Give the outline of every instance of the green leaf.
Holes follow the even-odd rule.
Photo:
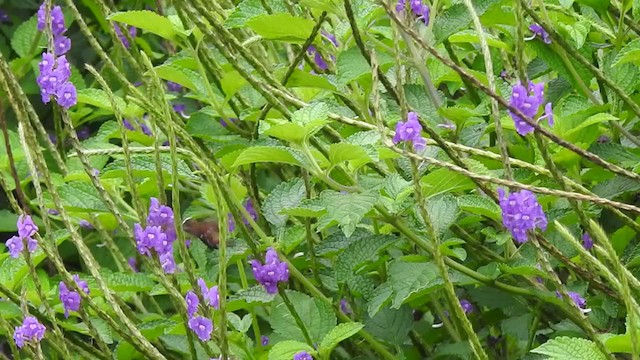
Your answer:
[[[374,317],[368,318],[365,322],[365,330],[369,332],[373,335],[387,342],[398,345],[403,344],[406,339],[409,332],[412,328],[413,317],[412,316],[412,310],[408,306],[404,306],[398,309],[385,308],[377,313]]]
[[[259,285],[246,289],[241,290],[229,297],[228,308],[229,311],[234,311],[238,309],[245,308],[250,304],[255,303],[269,303],[273,301],[275,297],[275,294],[270,294],[266,292],[263,286]]]
[[[74,181],[62,185],[57,189],[61,198],[63,206],[68,210],[86,210],[104,212],[108,212],[108,208],[93,185],[91,183],[82,181]]]
[[[355,322],[348,323],[339,324],[335,327],[325,336],[320,345],[319,349],[320,355],[328,357],[334,348],[342,341],[354,335],[361,330],[364,326],[363,324]]]
[[[367,306],[367,313],[369,317],[375,316],[380,310],[383,306],[387,305],[391,298],[393,294],[393,290],[392,286],[390,282],[386,282],[375,288]]]
[[[427,201],[427,207],[428,213],[435,230],[440,234],[444,233],[455,221],[459,212],[458,206],[455,197],[448,195],[447,195]]]
[[[154,12],[146,10],[137,10],[135,11],[117,12],[108,16],[107,19],[129,25],[157,35],[169,40],[174,40],[178,35],[184,33],[179,29],[167,18]]]
[[[464,3],[457,3],[440,14],[435,19],[433,27],[433,32],[437,43],[439,43],[468,26],[472,20],[467,8]],[[473,2],[475,10],[478,16],[480,16],[493,6],[502,2],[498,0],[478,0]]]
[[[337,58],[337,82],[341,85],[346,85],[358,79],[362,76],[371,72],[371,68],[364,57],[361,54],[357,47],[354,47],[340,53]]]
[[[18,306],[12,302],[8,300],[0,300],[0,315],[3,319],[8,320],[24,316],[23,315],[22,311]]]
[[[182,66],[172,63],[165,63],[165,64],[155,67],[156,74],[162,79],[177,83],[189,89],[203,94],[207,93],[205,85],[202,78],[198,72]]]
[[[320,200],[325,207],[327,212],[318,219],[318,231],[324,230],[333,224],[337,223],[347,237],[353,233],[365,214],[372,209],[378,198],[378,194],[372,193],[349,193],[345,194],[338,192],[327,190],[320,193]]]
[[[269,351],[268,360],[289,360],[293,359],[295,354],[302,351],[305,351],[311,354],[315,354],[315,350],[304,342],[288,340],[289,341],[282,341],[273,346],[273,348]]]
[[[277,227],[282,227],[287,223],[288,215],[281,214],[281,210],[297,207],[306,195],[306,191],[304,181],[299,178],[287,182],[283,182],[274,188],[264,201],[262,208],[262,212],[266,220]]]
[[[323,121],[327,119],[329,115],[329,109],[325,103],[315,103],[300,109],[294,112],[291,121],[300,125],[304,126],[315,123],[319,121]]]
[[[432,263],[416,263],[397,260],[392,262],[389,267],[389,283],[392,290],[395,295],[393,299],[391,307],[397,309],[408,299],[414,294],[418,293],[422,296],[442,286],[443,282],[436,265]]]
[[[281,13],[277,14],[263,14],[254,17],[246,23],[252,30],[265,39],[275,40],[302,44],[310,36],[315,25],[314,21],[304,18],[291,15],[287,13]]]
[[[153,280],[152,281],[146,273],[123,273],[121,272],[115,273],[102,268],[101,273],[109,289],[116,292],[147,292],[153,289],[156,284]]]
[[[634,180],[623,177],[618,176],[612,179],[607,180],[594,186],[592,191],[597,195],[608,199],[612,199],[618,196],[628,192],[634,192],[640,190],[640,183]]]
[[[155,157],[151,155],[133,155],[130,160],[131,169],[134,177],[150,177],[155,178],[157,173],[156,170]],[[102,172],[101,178],[121,178],[125,176],[126,167],[123,159],[117,159],[105,166]],[[169,154],[160,154],[160,164],[164,176],[169,178],[173,175],[172,161]],[[178,159],[177,167],[179,176],[184,179],[193,179],[197,178],[184,160]]]
[[[8,210],[2,209],[4,210],[0,210],[0,232],[4,232],[8,233],[17,231],[17,225],[18,215]]]
[[[484,216],[493,219],[497,221],[501,219],[500,209],[498,205],[494,202],[488,198],[482,196],[476,195],[464,195],[462,196],[456,197],[458,205],[461,210],[466,211],[472,214],[476,214]]]
[[[107,110],[113,114],[114,110],[112,104],[106,92],[100,89],[96,89],[88,88],[89,89],[78,90],[77,95],[77,100],[79,104],[87,104],[92,105],[101,109]],[[126,103],[123,99],[119,97],[114,95],[115,101],[120,111],[124,111],[127,107]]]
[[[11,38],[11,45],[14,50],[21,58],[25,58],[38,53],[41,48],[45,46],[46,42],[46,36],[41,35],[38,44],[35,44],[36,37],[38,36],[37,23],[37,16],[34,15],[28,20],[20,24],[16,29]],[[37,51],[31,55],[30,51],[33,48]]]
[[[366,151],[360,146],[342,142],[340,143],[334,143],[330,145],[329,150],[329,159],[332,164],[338,164],[342,162],[351,161],[356,161],[359,163],[363,163],[370,162],[371,159]]]
[[[587,360],[602,360],[606,359],[606,355],[602,354],[595,343],[589,340],[580,338],[572,338],[563,336],[552,339],[548,341],[544,344],[532,350],[530,352],[549,356],[549,359],[558,360],[572,360],[576,359]]]
[[[475,188],[475,185],[472,180],[459,173],[443,168],[431,172],[423,177],[420,181],[423,188],[423,196],[427,199],[439,194],[457,191],[469,190]]]
[[[245,314],[245,315],[242,319],[236,314],[232,312],[231,312],[226,316],[228,316],[228,320],[235,329],[243,333],[247,331],[251,325],[252,318],[251,314]]]
[[[370,237],[371,233],[363,229],[356,229],[352,235],[348,237],[342,232],[335,232],[324,238],[322,242],[315,247],[316,254],[320,256],[330,256],[346,248],[351,244],[357,240]]]
[[[351,244],[342,252],[338,255],[334,269],[335,273],[336,281],[340,283],[345,281],[354,276],[359,268],[363,266],[367,262],[376,260],[379,253],[398,240],[395,236],[387,235],[372,235],[369,237],[364,237],[357,240]]]
[[[268,14],[261,1],[262,0],[244,0],[235,7],[233,11],[226,20],[224,25],[228,28],[236,28],[244,26],[247,22],[255,17]],[[288,12],[286,6],[282,0],[270,0],[269,5],[274,13],[284,12]]]
[[[322,76],[316,75],[297,69],[295,69],[286,84],[289,88],[314,88],[323,89],[331,91],[336,91],[336,87],[326,78]]]
[[[319,343],[336,324],[336,316],[331,307],[323,301],[295,291],[286,290],[291,303],[305,325],[309,335],[314,343]],[[275,333],[279,334],[285,339],[304,341],[305,339],[295,320],[282,300],[279,296],[272,309],[270,319],[270,323]]]
[[[192,136],[211,141],[232,141],[238,138],[236,135],[231,135],[227,129],[216,119],[215,115],[210,108],[204,108],[191,114],[186,125],[185,130]]]
[[[285,147],[265,146],[255,146],[244,150],[236,159],[232,167],[236,167],[253,163],[269,162],[274,163],[283,163],[300,166],[300,162],[293,156],[289,149]]]
[[[626,63],[632,63],[640,66],[640,39],[634,39],[626,44],[618,53],[613,61],[612,66],[614,67]]]

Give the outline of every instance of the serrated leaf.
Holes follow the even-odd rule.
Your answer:
[[[259,285],[246,289],[241,290],[231,296],[230,296],[228,305],[229,311],[233,311],[240,308],[245,304],[260,303],[268,303],[274,300],[275,296],[274,294],[270,294],[266,292],[263,286]]]
[[[351,161],[355,161],[361,164],[368,162],[371,162],[371,159],[366,151],[360,146],[342,142],[340,143],[334,143],[330,145],[329,150],[329,159],[332,164],[338,164],[342,162]]]
[[[363,75],[371,73],[371,68],[364,57],[361,54],[356,46],[345,51],[343,51],[338,55],[336,64],[337,68],[337,77],[336,79],[337,83],[343,86],[357,80]],[[386,66],[394,61],[393,59],[381,52],[378,60],[381,67]]]
[[[435,19],[433,27],[433,31],[437,44],[447,39],[450,36],[467,27],[472,21],[471,17],[465,4],[457,3],[440,14]],[[479,17],[483,14],[492,6],[500,3],[502,1],[496,0],[481,0],[473,2],[476,13]]]
[[[300,109],[294,112],[292,116],[292,122],[296,123],[303,126],[313,123],[317,121],[323,121],[327,119],[329,114],[329,109],[325,103],[315,103]]]
[[[356,227],[367,212],[371,210],[377,201],[378,195],[373,193],[347,193],[345,194],[333,191],[325,191],[320,194],[320,200],[326,209],[326,213],[318,219],[318,231],[323,230],[336,222],[346,236],[350,236],[355,231]]]
[[[238,137],[229,133],[229,131],[216,119],[215,115],[210,108],[205,108],[191,114],[185,127],[185,129],[191,136],[211,141],[218,141],[220,142],[236,140]]]
[[[301,166],[300,162],[294,157],[289,149],[285,147],[265,146],[255,146],[244,150],[236,159],[232,167],[236,167],[253,163],[269,162],[276,163],[284,163],[292,165]]]
[[[287,223],[288,216],[281,213],[282,210],[297,207],[306,195],[305,185],[303,180],[299,178],[287,182],[283,182],[274,188],[264,201],[262,208],[262,212],[266,220],[277,227],[282,227]]]
[[[493,219],[497,221],[501,219],[500,209],[498,205],[490,199],[482,196],[476,195],[463,195],[456,198],[458,205],[461,210],[466,211],[472,214],[476,214],[484,216]]]
[[[393,261],[389,267],[389,284],[395,295],[392,302],[391,307],[397,309],[413,294],[419,292],[423,294],[434,290],[442,286],[443,282],[440,276],[437,266],[432,263],[416,263],[401,261]]]
[[[447,195],[427,201],[427,210],[431,221],[436,231],[440,234],[444,233],[455,221],[458,215],[459,211],[456,199],[452,196]]]
[[[395,236],[387,235],[372,235],[369,237],[364,237],[357,240],[351,244],[342,252],[337,257],[334,269],[337,283],[344,282],[355,275],[356,271],[367,262],[377,259],[378,253],[398,240]]]
[[[475,185],[472,180],[459,173],[446,169],[438,169],[424,176],[420,181],[420,183],[423,188],[423,195],[426,199],[443,193],[467,190],[475,188]]]
[[[120,272],[116,273],[102,269],[101,274],[110,290],[117,292],[147,292],[153,289],[156,284],[146,273],[122,273]]]
[[[82,181],[75,181],[64,184],[57,189],[61,198],[63,206],[68,210],[87,210],[101,212],[107,212],[108,208],[93,185],[91,183]]]
[[[297,17],[287,13],[279,13],[277,14],[262,14],[251,18],[246,24],[250,28],[259,35],[265,39],[282,41],[302,44],[311,34],[315,24],[312,20],[300,17]]]
[[[393,289],[391,283],[385,282],[374,289],[372,296],[367,306],[367,313],[369,317],[374,317],[383,306],[387,305],[391,298],[393,294]]]
[[[0,301],[0,316],[4,319],[8,320],[24,316],[22,310],[15,304],[8,300],[4,299]]]
[[[557,337],[548,341],[544,344],[532,350],[530,352],[549,356],[549,359],[558,360],[572,360],[576,359],[587,360],[602,360],[607,359],[605,355],[601,353],[596,344],[592,341],[586,339],[565,337]]]
[[[305,294],[287,290],[287,294],[294,308],[299,315],[306,328],[311,339],[315,343],[319,343],[336,324],[336,317],[330,306],[321,300],[316,298],[312,298]],[[279,297],[272,308],[270,319],[270,323],[273,330],[285,339],[304,341],[304,337],[295,320],[284,303]]]
[[[398,309],[385,308],[378,312],[374,317],[366,319],[365,324],[365,330],[369,332],[373,335],[381,339],[390,343],[400,345],[406,340],[408,334],[412,327],[412,311],[408,306],[404,306]]]
[[[130,160],[130,165],[134,176],[139,177],[156,177],[156,170],[155,157],[151,155],[133,155]],[[105,166],[102,172],[101,178],[117,178],[124,177],[126,167],[123,159],[117,159]],[[165,177],[171,177],[173,173],[172,162],[171,158],[169,154],[160,154],[160,163],[162,171]],[[182,178],[192,179],[197,178],[184,160],[178,159],[177,167],[178,169],[178,175]]]
[[[173,40],[182,32],[167,18],[154,12],[146,10],[134,10],[136,11],[117,12],[108,16],[107,19],[129,25],[157,35],[169,40]]]
[[[78,90],[77,95],[77,100],[79,104],[87,104],[92,105],[101,109],[107,110],[113,113],[114,111],[112,104],[106,92],[102,90],[98,89],[87,88],[89,89]],[[126,103],[123,99],[119,97],[114,95],[115,101],[120,111],[124,111],[127,107]]]
[[[626,63],[630,62],[640,66],[640,39],[634,39],[626,44],[618,53],[613,61],[612,66],[613,67]]]
[[[332,255],[346,248],[351,244],[357,240],[371,236],[371,233],[363,229],[356,229],[352,235],[348,237],[341,232],[335,232],[326,237],[322,242],[315,247],[316,255],[323,256]]]
[[[363,324],[355,322],[345,323],[339,324],[335,327],[325,336],[320,345],[319,350],[321,356],[329,356],[333,349],[342,341],[354,335],[361,330],[364,326]]]
[[[158,66],[154,70],[161,79],[177,83],[191,90],[206,94],[206,87],[199,73],[188,68],[173,63],[169,63]]]
[[[244,0],[235,7],[233,11],[226,20],[224,24],[227,28],[235,28],[244,26],[248,21],[260,15],[268,14],[261,1],[262,0]],[[283,12],[288,12],[287,8],[282,0],[269,0],[269,6],[274,13]]]
[[[594,186],[592,191],[597,195],[608,199],[612,199],[622,194],[629,192],[636,191],[640,190],[640,183],[634,180],[623,177],[618,176],[612,179],[607,180]]]
[[[273,346],[273,348],[269,351],[268,360],[289,360],[294,358],[294,355],[300,352],[305,351],[311,354],[315,353],[315,350],[307,344],[303,342],[297,341],[288,340],[286,341],[282,341]]]
[[[15,30],[11,39],[11,46],[14,50],[22,59],[32,55],[28,52],[33,48],[37,50],[42,48],[46,42],[46,36],[40,36],[40,40],[38,44],[34,44],[38,34],[37,25],[37,16],[33,16],[28,20],[22,23]]]
[[[251,314],[247,314],[242,318],[241,318],[236,314],[232,312],[231,312],[227,314],[227,318],[229,322],[236,330],[242,333],[246,332],[249,328],[251,325],[252,318]]]

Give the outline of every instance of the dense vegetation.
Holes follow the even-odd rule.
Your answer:
[[[640,175],[640,1],[624,0],[397,0],[45,0],[0,0],[0,177],[0,228],[6,239],[0,253],[0,358],[67,359],[510,359],[638,359],[640,273],[639,207]]]

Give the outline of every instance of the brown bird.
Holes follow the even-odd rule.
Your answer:
[[[200,239],[208,246],[212,248],[217,248],[219,241],[219,236],[218,223],[215,221],[203,221],[188,219],[183,223],[183,227],[184,231]]]

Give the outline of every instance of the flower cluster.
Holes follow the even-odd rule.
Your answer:
[[[37,241],[33,237],[38,230],[38,228],[29,215],[20,215],[17,222],[18,231],[18,235],[7,240],[5,244],[12,258],[18,258],[20,254],[24,249],[24,244],[26,241],[28,252],[33,253],[37,248]]]
[[[587,250],[591,250],[593,248],[594,244],[593,240],[592,239],[589,234],[585,232],[582,236],[583,247]]]
[[[295,360],[313,360],[313,357],[308,352],[304,351],[299,351],[301,352],[296,353],[293,358]]]
[[[516,108],[529,118],[534,118],[537,114],[544,100],[544,83],[533,84],[535,83],[529,81],[528,89],[520,83],[517,84],[513,87],[510,101],[510,105]],[[527,123],[524,119],[509,111],[510,115],[514,121],[516,130],[521,135],[525,135],[533,131],[534,127]],[[537,122],[547,118],[549,126],[553,125],[552,103],[547,103],[544,108],[544,115],[537,119]]]
[[[320,70],[324,71],[328,69],[329,65],[314,45],[309,45],[307,49],[307,53],[314,56],[314,62]],[[335,48],[339,48],[339,43],[334,35],[326,32],[321,33]],[[336,57],[330,54],[331,61],[334,62]]]
[[[187,310],[189,318],[188,325],[191,330],[198,336],[201,341],[208,341],[211,337],[211,333],[213,329],[213,324],[211,320],[201,316],[195,316],[197,312],[200,301],[196,293],[192,289],[186,293],[185,300],[187,306]],[[215,309],[219,309],[219,293],[218,286],[215,286],[208,288],[204,280],[201,278],[197,280],[205,305],[211,306]]]
[[[411,11],[417,18],[422,20],[426,26],[430,21],[430,10],[429,5],[423,4],[422,0],[410,0],[410,5]],[[396,11],[399,13],[405,10],[406,6],[406,0],[398,0],[396,7]]]
[[[160,204],[157,198],[151,198],[151,202],[147,219],[147,226],[143,229],[139,223],[134,225],[134,230],[138,252],[143,255],[151,257],[151,250],[154,250],[158,257],[162,267],[165,273],[174,273],[176,268],[173,252],[173,243],[177,238],[176,228],[175,228],[173,211],[170,207]]]
[[[251,199],[248,199],[245,203],[244,205],[245,209],[249,214],[251,218],[255,221],[257,221],[258,217],[258,215],[257,211],[254,207]],[[235,231],[235,222],[232,214],[228,212],[228,228],[229,232],[231,232]],[[243,222],[248,225],[249,223],[248,219],[244,218],[243,217]]]
[[[125,34],[124,35],[121,28],[117,23],[113,23],[115,33],[123,45],[126,49],[129,49],[131,45]],[[131,38],[135,38],[135,37],[137,33],[137,28],[132,26],[128,27],[128,32]]]
[[[533,24],[529,26],[529,31],[533,32],[533,36],[527,40],[530,40],[536,37],[536,36],[542,39],[544,43],[549,44],[551,44],[551,40],[548,33],[545,31],[543,27],[538,24]]]
[[[75,86],[69,80],[71,76],[71,69],[65,55],[71,48],[71,42],[69,38],[64,35],[66,28],[63,14],[60,6],[54,6],[51,10],[50,17],[52,34],[54,38],[53,44],[54,48],[42,54],[42,60],[39,65],[40,74],[37,78],[37,82],[40,88],[42,100],[45,104],[50,102],[52,96],[59,105],[67,109],[77,103],[77,94]],[[38,23],[37,27],[39,31],[43,31],[47,28],[46,19],[46,10],[44,2],[40,7],[37,14]]]
[[[69,290],[69,289],[65,283],[61,281],[59,284],[59,298],[63,305],[64,309],[64,314],[67,319],[69,315],[69,311],[77,311],[79,310],[81,298],[78,292]],[[73,279],[78,287],[87,294],[89,294],[89,288],[86,281],[80,280],[79,275],[73,275]]]
[[[268,293],[273,294],[278,293],[278,282],[287,282],[289,278],[289,272],[288,265],[284,262],[280,261],[276,252],[273,248],[268,248],[266,253],[265,262],[263,265],[257,260],[252,260],[251,263],[254,276],[259,283],[263,285]]]
[[[25,317],[21,326],[16,327],[13,337],[16,344],[18,348],[22,348],[26,342],[34,340],[37,342],[41,341],[43,338],[46,330],[45,326],[38,322],[36,318],[32,316]]]
[[[401,142],[411,142],[413,146],[414,151],[422,151],[426,146],[426,140],[421,135],[422,127],[419,122],[417,113],[413,112],[409,112],[407,116],[407,122],[399,121],[396,125],[395,134],[393,138],[393,143],[397,144]]]
[[[503,189],[498,189],[500,208],[501,206],[504,227],[508,229],[517,243],[522,244],[528,240],[527,232],[536,228],[540,229],[544,231],[547,226],[547,220],[543,211],[534,194],[527,190],[522,190],[512,193],[507,197]]]

